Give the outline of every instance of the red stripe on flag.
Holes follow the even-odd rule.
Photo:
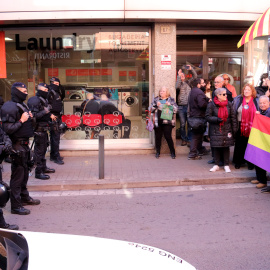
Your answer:
[[[6,67],[6,58],[5,41],[5,33],[4,31],[0,31],[0,78],[7,78]]]
[[[270,118],[263,115],[256,114],[254,119],[253,122],[252,128],[255,128],[261,131],[262,132],[267,134],[270,135]]]

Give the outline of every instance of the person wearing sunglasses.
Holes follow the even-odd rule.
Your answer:
[[[225,73],[226,74],[223,74],[224,83],[224,87],[229,90],[232,94],[232,98],[235,98],[237,95],[236,91],[234,86],[230,84],[231,79],[230,79],[229,75]]]
[[[219,166],[221,158],[223,157],[224,163],[224,169],[226,173],[231,172],[229,165],[230,148],[229,147],[234,145],[234,135],[237,130],[237,122],[235,113],[232,104],[228,101],[227,97],[226,88],[217,88],[215,91],[215,96],[213,100],[208,104],[206,112],[206,119],[209,123],[209,128],[210,144],[212,149],[213,147],[215,165],[210,169],[210,173],[219,170]]]

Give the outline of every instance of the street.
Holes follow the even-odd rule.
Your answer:
[[[146,188],[126,190],[100,190],[56,192],[33,192],[31,196],[41,199],[41,204],[37,206],[28,206],[32,213],[27,216],[10,215],[10,202],[4,210],[5,219],[10,223],[16,223],[20,226],[20,230],[85,235],[116,239],[135,242],[153,246],[166,250],[182,258],[200,270],[217,270],[221,269],[230,270],[234,269],[257,270],[269,269],[270,261],[269,251],[270,241],[269,233],[270,229],[270,194],[263,194],[250,183],[242,183],[240,184],[196,186],[190,186],[166,188]]]

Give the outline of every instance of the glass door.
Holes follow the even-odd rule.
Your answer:
[[[241,91],[241,76],[242,62],[242,58],[240,57],[208,57],[208,79],[215,81],[214,80],[216,76],[222,75],[226,73],[230,78],[230,84],[234,86],[238,95]]]

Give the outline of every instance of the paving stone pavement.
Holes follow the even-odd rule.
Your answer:
[[[126,154],[112,155],[105,152],[104,165],[104,179],[99,179],[99,159],[98,155],[86,156],[65,156],[64,161],[65,165],[58,165],[52,162],[47,157],[47,166],[56,169],[55,174],[50,174],[51,178],[48,180],[40,180],[35,178],[34,173],[29,177],[28,186],[29,191],[64,191],[110,189],[123,189],[134,188],[157,187],[187,186],[198,185],[226,184],[250,182],[252,179],[256,179],[255,170],[248,170],[246,166],[236,170],[232,164],[229,164],[232,172],[226,174],[222,166],[218,172],[208,172],[212,165],[207,164],[207,160],[211,159],[211,155],[203,156],[201,160],[188,160],[187,155],[188,151],[178,147],[176,160],[171,159],[170,155],[164,154],[157,160],[153,154],[131,154]],[[10,164],[3,162],[3,177],[4,181],[9,182],[10,176]]]

